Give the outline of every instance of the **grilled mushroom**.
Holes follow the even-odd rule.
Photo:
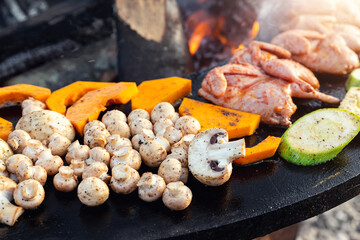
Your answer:
[[[154,107],[151,113],[151,121],[154,123],[158,121],[159,121],[159,119],[163,118],[172,120],[176,114],[174,107],[169,103],[167,102],[161,102]]]
[[[166,187],[166,186],[165,182],[163,178],[156,174],[152,174],[151,172],[145,172],[141,177],[137,185],[138,187],[138,194],[141,199],[145,201],[150,202],[155,201],[161,197]]]
[[[244,139],[236,140],[238,141],[228,142],[228,133],[223,129],[215,128],[211,128],[196,135],[190,144],[188,154],[189,169],[195,178],[206,185],[214,186],[218,186],[226,182],[230,178],[232,171],[232,161],[240,157],[243,157],[245,152],[245,144]]]
[[[103,116],[102,121],[105,125],[110,134],[113,135],[117,134],[121,136],[119,137],[129,138],[130,136],[130,129],[127,123],[126,122],[126,117],[124,113],[118,110],[113,110],[108,112]]]
[[[39,111],[46,109],[46,105],[44,103],[33,98],[30,98],[25,100],[21,102],[22,111],[22,115],[24,115],[28,114],[32,112]]]
[[[86,164],[89,165],[93,163],[94,162],[102,162],[109,166],[110,162],[110,155],[108,151],[107,152],[104,148],[98,147],[94,147],[96,148],[92,148],[89,152],[89,157],[86,161]]]
[[[29,179],[19,183],[15,189],[13,196],[16,204],[24,208],[25,209],[32,209],[38,207],[43,201],[45,196],[45,192],[43,187],[38,181],[31,179]]]
[[[64,156],[67,152],[68,147],[71,145],[71,141],[67,138],[63,136],[58,133],[53,133],[49,138],[49,142],[48,147],[53,155]]]
[[[198,120],[191,116],[183,116],[178,119],[175,124],[175,128],[181,131],[183,135],[192,134],[196,134],[200,131],[201,127],[201,126]]]
[[[158,175],[160,176],[165,180],[166,184],[173,182],[179,181],[181,177],[182,171],[181,162],[176,159],[172,158],[168,158],[162,162],[158,170]]]
[[[68,164],[70,164],[72,160],[76,159],[77,160],[81,160],[85,161],[87,158],[88,160],[90,148],[86,145],[80,145],[79,141],[77,140],[71,144],[68,148],[68,152],[65,157],[66,160]]]
[[[112,168],[112,177],[110,183],[110,185],[113,191],[119,194],[129,194],[134,191],[137,187],[137,184],[140,178],[140,176],[138,172],[134,169],[127,165],[123,164],[120,164]]]
[[[59,172],[54,176],[53,181],[54,186],[58,191],[67,192],[73,191],[77,186],[78,182],[77,178],[74,173],[74,171],[71,167],[67,166],[63,166],[59,168]]]
[[[22,153],[22,152],[27,145],[29,140],[31,139],[30,135],[25,131],[21,130],[15,130],[9,134],[7,142],[12,149],[15,153]]]
[[[131,111],[129,115],[128,116],[128,122],[130,123],[136,119],[140,119],[141,118],[145,119],[150,120],[150,118],[149,114],[146,110],[142,109],[136,109],[132,111]]]
[[[79,185],[77,190],[77,194],[80,201],[84,204],[91,207],[100,205],[102,204],[108,199],[109,195],[109,189],[105,182],[104,183],[101,179],[94,177],[84,178],[83,180]]]
[[[122,148],[117,151],[115,151],[113,156],[110,161],[110,167],[112,168],[120,164],[125,164],[136,170],[137,170],[140,168],[141,164],[141,157],[139,153],[135,150],[131,148],[127,147],[128,148]]]
[[[162,198],[164,204],[169,208],[173,210],[183,210],[189,206],[192,200],[192,193],[190,189],[186,186],[185,186],[183,182],[179,181],[175,182],[172,182],[167,185]]]

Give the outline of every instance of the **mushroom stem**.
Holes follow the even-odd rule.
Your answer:
[[[4,224],[6,224],[10,226],[13,226],[18,218],[21,216],[24,211],[25,210],[21,207],[16,206],[10,203],[10,201],[6,198],[2,196],[0,198],[0,222]]]
[[[19,147],[19,142],[15,139],[10,139],[9,138],[8,143],[15,152]]]
[[[236,159],[244,156],[245,148],[245,143],[244,139],[240,139],[240,140],[230,142],[220,143],[216,143],[209,145],[208,149],[207,150],[208,159],[210,160],[227,159],[232,162],[232,161]]]

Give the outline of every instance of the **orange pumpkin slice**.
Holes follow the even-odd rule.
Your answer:
[[[53,92],[46,101],[48,109],[52,110],[65,115],[66,111],[66,107],[71,105],[75,103],[79,99],[88,92],[95,90],[112,85],[117,83],[103,82],[94,82],[78,81],[71,84]]]
[[[215,105],[202,102],[187,98],[184,99],[179,108],[179,112],[181,116],[188,115],[195,117],[200,123],[201,127],[201,131],[211,128],[216,127],[225,129],[228,133],[230,139],[235,138],[251,135],[256,129],[259,125],[260,121],[260,115],[249,113],[243,112],[236,110],[230,109]]]
[[[250,148],[246,148],[245,151],[245,157],[240,158],[235,160],[233,163],[241,165],[244,165],[252,163],[271,157],[275,154],[278,147],[281,141],[281,138],[272,136],[268,136],[267,138],[255,146]]]
[[[87,122],[98,119],[100,113],[106,110],[106,107],[112,104],[125,104],[133,98],[138,92],[136,83],[130,82],[121,82],[119,83],[95,90],[87,93],[72,105],[66,112],[66,116],[71,122],[79,134],[83,136],[83,130]]]
[[[0,118],[0,138],[6,141],[7,141],[8,137],[8,136],[13,130],[13,124],[10,122],[2,118]]]
[[[45,102],[48,97],[49,97],[51,93],[50,89],[33,85],[25,84],[18,84],[16,85],[8,86],[0,88],[0,105],[4,104],[8,102],[20,102],[27,99],[31,97],[35,99],[40,101]]]
[[[155,106],[157,104],[161,102],[168,102],[172,104],[179,100],[183,97],[191,93],[191,80],[177,77],[170,77],[161,79],[145,81],[138,86],[139,94],[131,100],[131,104],[132,110],[137,109],[144,109],[150,113]]]

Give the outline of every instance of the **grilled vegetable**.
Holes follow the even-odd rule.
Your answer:
[[[347,80],[345,84],[347,92],[351,87],[360,87],[360,68],[358,69],[354,69],[356,70],[352,71]]]
[[[10,122],[2,118],[0,118],[0,138],[6,141],[8,139],[8,135],[13,131],[13,124]]]
[[[339,108],[342,109],[344,109],[352,112],[360,116],[360,87],[351,87],[350,89],[345,96],[345,97],[340,104]]]
[[[20,102],[29,98],[30,97],[40,101],[45,102],[50,95],[51,93],[50,89],[28,84],[18,84],[16,85],[8,86],[0,88],[0,105],[4,104],[8,102]]]
[[[329,109],[321,109],[308,114],[297,120],[283,135],[278,151],[281,157],[293,163],[301,165],[314,165],[322,163],[332,159],[357,135],[360,129],[360,117],[353,113],[345,110],[327,108]]]

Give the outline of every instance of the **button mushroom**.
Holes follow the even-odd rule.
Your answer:
[[[187,183],[189,174],[189,169],[185,167],[182,167],[181,173],[180,180],[181,181],[185,184]]]
[[[206,185],[214,186],[218,186],[226,182],[230,178],[232,171],[232,161],[240,157],[243,157],[245,152],[245,144],[244,139],[236,140],[238,141],[228,142],[228,133],[223,129],[215,128],[211,128],[196,135],[190,144],[188,154],[189,169],[195,178]]]
[[[130,137],[130,129],[127,123],[126,122],[126,117],[124,113],[118,110],[113,110],[108,112],[103,116],[102,121],[105,125],[110,134],[113,135],[117,134],[121,137],[128,138]]]
[[[154,128],[154,132],[156,135],[160,132],[165,132],[165,129],[169,127],[173,127],[174,125],[174,124],[171,120],[171,119],[164,118],[160,118],[156,123],[155,121]],[[163,133],[162,134],[163,136]]]
[[[140,154],[136,150],[132,149],[129,147],[125,148],[122,148],[114,152],[114,154],[110,161],[110,167],[112,168],[120,164],[125,164],[137,170],[140,168],[141,164],[141,158]]]
[[[45,149],[45,150],[41,152],[39,156],[37,161],[35,163],[36,166],[40,166],[44,168],[49,176],[50,174],[51,176],[56,174],[61,166],[63,166],[64,163],[61,157],[52,155],[50,149]]]
[[[39,111],[46,109],[46,105],[44,103],[33,98],[30,98],[25,100],[21,103],[22,111],[22,115],[24,115],[28,114],[32,112]]]
[[[21,130],[15,130],[9,134],[7,142],[12,149],[15,153],[22,153],[25,147],[27,146],[28,142],[31,138],[29,134],[25,131]]]
[[[166,159],[167,155],[167,152],[165,147],[159,142],[152,139],[148,140],[140,146],[140,152],[139,150],[142,159],[145,164],[150,167],[158,167],[161,163],[162,161]]]
[[[0,138],[0,152],[3,154],[0,154],[0,161],[4,161],[9,157],[13,155],[13,152],[10,147],[5,141]]]
[[[138,181],[139,181],[140,177],[139,173],[134,169],[127,165],[123,164],[120,164],[112,168],[112,177],[110,182],[110,186],[114,192],[118,193],[119,194],[129,194],[135,190],[136,190]]]
[[[40,155],[41,152],[47,149],[39,140],[34,139],[30,139],[29,141],[28,139],[28,143],[27,145],[24,149],[22,153],[22,154],[27,156],[28,157],[35,163],[38,159]]]
[[[84,179],[90,177],[96,177],[100,179],[105,182],[109,182],[109,181],[111,177],[107,174],[108,170],[108,169],[107,165],[102,162],[94,162],[88,166],[85,167],[83,172],[82,177]]]
[[[152,130],[144,129],[143,130],[140,134],[135,134],[137,135],[133,136],[132,140],[131,140],[133,148],[138,151],[139,151],[140,145],[144,143],[145,142],[150,139],[154,139],[155,137],[155,136]]]
[[[77,140],[71,144],[67,149],[68,151],[65,157],[66,160],[69,165],[73,159],[81,160],[85,161],[87,158],[88,160],[90,148],[86,145],[80,145],[79,141]]]
[[[0,176],[2,176],[9,177],[9,173],[6,168],[5,162],[1,161],[0,162]]]
[[[162,197],[163,202],[169,209],[176,210],[183,210],[189,206],[192,200],[192,193],[190,189],[186,186],[185,186],[183,182],[179,181],[175,182],[172,182],[167,185]]]
[[[96,125],[96,127],[106,129],[106,127],[104,123],[98,120],[93,120],[89,122],[85,125],[83,132],[85,135],[85,132],[91,128],[95,127]]]
[[[151,122],[149,120],[142,118],[137,118],[139,119],[135,119],[129,123],[130,131],[131,131],[131,135],[133,136],[137,134],[141,134],[144,129],[151,130],[151,131],[153,130],[153,126]]]
[[[142,109],[136,109],[132,111],[131,111],[129,115],[128,116],[128,121],[129,123],[135,120],[135,119],[139,119],[141,118],[145,119],[150,120],[150,116],[148,112],[146,110]]]
[[[14,225],[17,219],[21,216],[24,211],[22,207],[14,206],[11,202],[13,198],[13,193],[17,185],[13,180],[4,176],[0,176],[0,222],[7,225],[12,226]]]
[[[163,178],[156,174],[152,174],[151,172],[145,172],[141,177],[137,185],[138,187],[138,196],[143,200],[147,202],[150,202],[155,201],[161,197],[166,187],[166,184]]]
[[[96,148],[92,148],[89,152],[89,158],[85,161],[88,166],[94,162],[102,162],[109,166],[110,162],[110,155],[108,151],[107,152],[104,148],[98,147],[94,147]]]
[[[167,102],[160,102],[162,103],[158,103],[153,109],[151,113],[151,121],[154,123],[158,121],[162,118],[166,118],[172,120],[176,114],[174,107],[169,103]]]
[[[78,178],[82,177],[82,175],[86,165],[84,160],[78,159],[73,159],[72,161],[71,159],[71,164],[69,165],[74,171],[75,176],[79,177]]]
[[[96,125],[89,128],[85,131],[84,138],[84,144],[88,145],[90,148],[99,147],[105,147],[107,140],[106,140],[109,135],[110,137],[110,134],[106,128],[104,127],[96,126]]]
[[[84,178],[83,180],[79,185],[77,190],[77,194],[79,199],[83,204],[91,207],[100,205],[102,204],[108,199],[109,195],[109,189],[105,182],[104,183],[101,179],[94,177]]]
[[[196,134],[200,131],[201,127],[201,126],[198,120],[191,116],[182,116],[177,120],[175,124],[175,128],[181,131],[183,135],[192,134]]]
[[[54,186],[58,191],[67,192],[73,191],[77,186],[78,182],[77,178],[74,173],[74,170],[68,166],[63,166],[59,168],[59,172],[54,176],[53,181]]]
[[[33,209],[39,206],[43,201],[45,196],[45,192],[43,186],[37,181],[32,179],[28,179],[28,180],[23,181],[18,184],[14,191],[13,196],[16,204],[24,208],[25,209]]]
[[[112,135],[107,138],[107,142],[106,149],[110,154],[112,156],[114,151],[116,151],[124,147],[132,147],[132,145],[131,141],[127,138],[120,137],[120,135]]]
[[[167,154],[167,158],[174,158],[180,161],[182,167],[188,167],[188,153],[186,145],[182,144],[174,144],[171,149],[171,152],[168,156]]]
[[[54,155],[63,156],[67,153],[67,150],[71,143],[71,141],[67,138],[63,136],[58,133],[53,133],[49,138],[48,148],[50,149],[52,154]]]
[[[67,137],[71,141],[73,141],[75,137],[75,132],[74,128],[68,119],[63,115],[59,113],[53,111],[47,110],[41,110],[43,111],[38,111],[27,114],[20,118],[16,126],[16,130],[23,130],[29,133],[32,139],[36,139],[42,142],[46,142],[48,139],[48,137],[54,133],[58,133],[63,136]]]
[[[159,167],[158,171],[158,175],[162,177],[166,183],[167,184],[171,182],[174,182],[179,181],[182,173],[182,169],[180,161],[176,160],[178,159],[170,158],[168,158],[162,162]]]
[[[174,127],[168,127],[167,129],[166,127],[164,134],[163,132],[163,137],[165,137],[169,142],[172,145],[177,142],[180,141],[183,135],[182,136],[182,132]]]

